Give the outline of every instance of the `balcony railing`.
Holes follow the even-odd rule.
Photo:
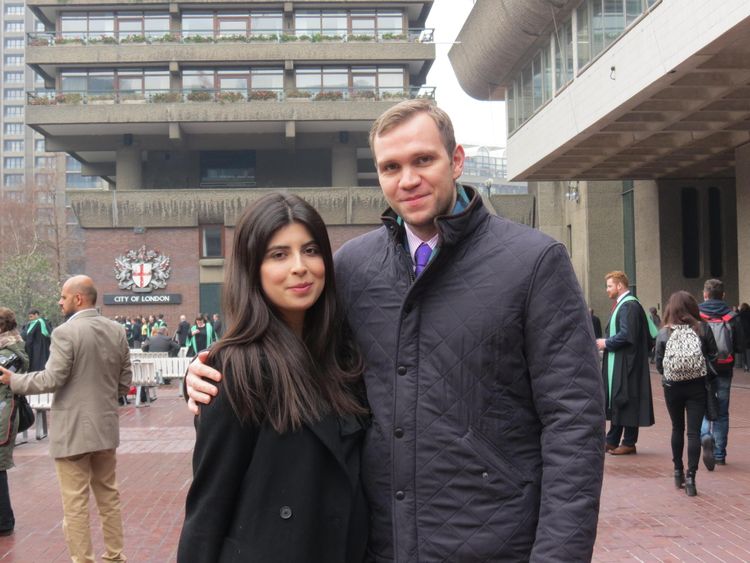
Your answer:
[[[430,28],[411,28],[405,31],[401,29],[371,31],[354,33],[348,33],[339,29],[305,30],[288,30],[283,32],[273,29],[231,33],[214,30],[191,30],[187,31],[153,30],[140,34],[129,32],[37,32],[27,33],[27,45],[32,46],[77,45],[160,44],[242,43],[269,43],[366,42],[392,42],[429,43],[433,41],[434,30]]]
[[[387,88],[303,88],[290,90],[276,89],[194,89],[172,90],[163,89],[153,90],[123,90],[108,92],[96,92],[79,90],[58,92],[54,91],[34,92],[27,92],[27,105],[54,105],[164,103],[217,103],[221,104],[259,102],[302,101],[328,102],[341,101],[396,101],[415,98],[424,98],[435,99],[435,87],[423,86],[404,89]]]

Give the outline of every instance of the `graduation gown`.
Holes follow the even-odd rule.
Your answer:
[[[27,326],[23,335],[25,343],[25,351],[29,358],[29,371],[39,371],[43,370],[50,355],[50,337],[52,329],[46,319],[39,318],[30,322]]]

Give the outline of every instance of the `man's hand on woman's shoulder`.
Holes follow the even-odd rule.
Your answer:
[[[207,358],[208,352],[204,351],[197,355],[194,361],[189,365],[186,377],[186,384],[187,394],[189,398],[188,403],[188,407],[194,414],[198,414],[198,403],[208,404],[217,393],[219,388],[211,382],[219,382],[222,377],[221,373],[202,362]]]

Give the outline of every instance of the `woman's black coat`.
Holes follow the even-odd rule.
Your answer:
[[[240,423],[229,405],[226,384],[208,406],[203,404],[196,420],[197,437],[193,458],[194,479],[187,497],[185,522],[179,539],[178,563],[218,562],[349,563],[363,561],[369,525],[367,505],[359,479],[360,445],[365,427],[354,417],[339,418],[331,414],[313,425],[303,425],[299,431],[279,434],[267,424],[260,427]],[[231,373],[225,373],[224,378],[232,378]]]

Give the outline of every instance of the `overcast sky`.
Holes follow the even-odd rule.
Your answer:
[[[436,58],[427,77],[426,85],[435,86],[437,103],[451,115],[458,143],[497,146],[506,146],[505,118],[505,102],[484,102],[473,99],[460,87],[448,58],[448,53],[456,37],[473,6],[473,0],[435,0],[425,26],[435,28]]]

